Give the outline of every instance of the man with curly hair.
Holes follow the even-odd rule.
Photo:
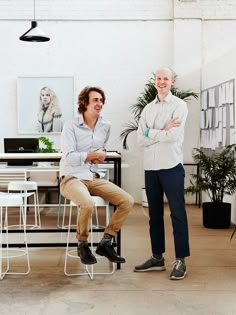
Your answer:
[[[98,163],[102,163],[106,157],[106,147],[110,133],[111,124],[101,116],[101,112],[105,103],[105,94],[103,90],[97,87],[85,87],[80,93],[78,97],[78,116],[72,120],[65,123],[63,128],[61,141],[62,155],[60,166],[61,185],[60,186],[62,195],[73,202],[80,207],[77,223],[78,255],[84,264],[95,264],[97,261],[90,249],[87,241],[89,234],[88,226],[89,220],[95,207],[95,205],[91,195],[99,196],[108,201],[117,207],[104,231],[104,235],[97,247],[96,254],[107,257],[111,262],[118,263],[124,263],[125,259],[117,254],[112,244],[112,240],[120,229],[134,203],[133,199],[129,194],[113,183],[99,176],[98,169]]]

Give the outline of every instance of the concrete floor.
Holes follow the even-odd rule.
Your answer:
[[[136,205],[130,214],[122,229],[122,254],[127,261],[120,270],[116,270],[113,275],[96,275],[92,281],[88,276],[67,277],[63,273],[65,248],[30,248],[31,271],[29,275],[23,276],[7,275],[0,283],[0,311],[2,315],[14,314],[21,315],[77,314],[88,315],[116,315],[120,314],[137,315],[177,315],[194,314],[209,315],[236,315],[236,237],[230,242],[230,236],[234,227],[224,230],[213,230],[202,227],[201,210],[195,206],[187,206],[189,222],[191,255],[186,261],[188,274],[184,280],[172,281],[168,278],[171,271],[171,265],[174,260],[173,240],[168,207],[165,212],[166,232],[166,271],[162,272],[155,271],[143,273],[133,273],[133,267],[151,256],[148,229],[148,218],[143,214],[148,209],[143,209],[140,205]],[[41,213],[43,224],[47,222],[56,222],[56,209],[44,209]],[[47,234],[41,234],[30,236],[45,241],[54,237],[58,240],[65,240],[65,233],[60,233],[55,236]],[[110,266],[105,259],[100,259],[96,267],[109,270]],[[12,264],[12,269],[23,268],[24,262],[22,259]],[[84,268],[79,262],[72,260],[70,266],[77,268]]]

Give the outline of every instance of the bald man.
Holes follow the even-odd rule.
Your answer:
[[[165,261],[163,255],[165,252],[164,209],[164,192],[166,196],[169,204],[174,236],[175,254],[176,259],[170,275],[170,280],[177,280],[184,279],[186,275],[186,270],[185,257],[190,255],[189,245],[188,226],[184,197],[184,180],[185,174],[183,166],[183,159],[182,146],[184,138],[184,127],[188,112],[186,103],[182,100],[171,93],[171,88],[175,82],[175,75],[170,68],[162,68],[156,71],[155,84],[157,91],[157,95],[156,99],[145,107],[140,118],[138,130],[138,143],[144,150],[145,187],[149,206],[149,214],[150,236],[152,252],[151,258],[133,269],[137,272],[143,272],[153,270],[161,271],[165,270]]]

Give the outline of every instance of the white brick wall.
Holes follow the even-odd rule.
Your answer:
[[[193,18],[210,19],[236,19],[236,0],[195,0],[187,2],[179,0],[174,0],[174,4],[175,18]]]
[[[121,19],[134,20],[142,20],[169,19],[172,15],[172,10],[173,0],[35,0],[36,6],[36,19],[38,20],[42,19],[49,20],[97,20],[109,20],[113,19],[117,20]],[[33,13],[33,0],[0,0],[0,19],[32,19]]]
[[[169,20],[175,18],[187,18],[214,19],[236,19],[236,0],[148,0],[35,0],[36,6],[36,19],[39,20],[163,20],[161,19]],[[33,16],[33,0],[0,0],[0,20],[31,20]]]

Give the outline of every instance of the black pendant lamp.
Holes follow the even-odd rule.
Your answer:
[[[30,42],[45,42],[50,40],[50,38],[45,35],[43,31],[41,31],[39,27],[37,25],[37,21],[35,21],[35,4],[35,0],[34,1],[34,20],[32,21],[31,22],[31,28],[27,31],[21,36],[19,38],[20,40]]]

